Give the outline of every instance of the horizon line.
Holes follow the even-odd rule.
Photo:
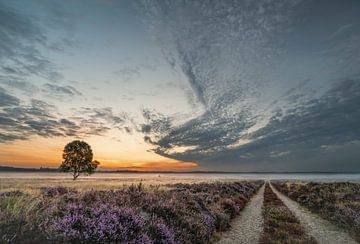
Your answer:
[[[159,170],[138,170],[120,169],[115,170],[97,170],[96,173],[195,173],[193,174],[199,173],[203,173],[226,174],[249,174],[253,173],[258,174],[277,174],[275,173],[282,174],[359,174],[360,171],[356,172],[352,171],[321,171],[317,170],[309,171],[228,171],[206,170],[180,171],[164,170],[165,171]],[[54,173],[58,171],[58,168],[50,167],[28,168],[16,167],[10,166],[0,165],[0,172],[43,172]]]

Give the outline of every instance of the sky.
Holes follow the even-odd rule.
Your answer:
[[[104,169],[169,170],[273,171],[360,171],[360,2],[356,0],[239,0],[229,1],[189,0],[174,1],[168,0],[94,0],[90,1],[0,0],[0,165],[23,167],[56,167],[60,165],[63,147],[72,140],[84,140],[91,145],[94,155]]]

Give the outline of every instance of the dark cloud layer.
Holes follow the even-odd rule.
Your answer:
[[[330,170],[360,169],[355,163],[360,147],[360,85],[359,72],[353,67],[360,66],[360,56],[357,51],[360,47],[360,19],[354,9],[360,10],[360,3],[349,0],[348,5],[333,1],[320,1],[315,3],[310,1],[227,1],[212,3],[200,0],[175,2],[171,1],[159,1],[145,2],[142,10],[149,19],[165,55],[171,66],[185,75],[199,104],[204,108],[201,114],[183,124],[178,125],[175,118],[157,114],[143,113],[147,123],[142,126],[144,140],[154,145],[154,151],[161,155],[185,161],[195,161],[206,167],[218,169],[220,163],[223,169],[234,170],[325,170],[328,165]],[[334,156],[335,152],[342,155],[343,162],[338,162],[341,156]]]
[[[250,169],[269,170],[272,166],[274,170],[294,169],[301,170],[300,165],[304,165],[305,169],[324,170],[324,164],[334,164],[334,160],[339,164],[355,166],[359,155],[359,150],[347,151],[346,155],[342,150],[348,150],[350,142],[353,148],[360,147],[360,79],[356,79],[340,81],[331,89],[321,97],[310,101],[295,108],[285,111],[278,110],[264,127],[243,137],[239,136],[238,132],[246,128],[239,122],[233,123],[221,118],[213,119],[206,114],[178,127],[170,127],[171,118],[160,119],[156,116],[146,118],[150,122],[142,126],[146,141],[150,142],[157,146],[155,152],[162,155],[180,160],[201,162],[209,166],[215,167],[222,162],[231,167],[243,164],[252,163]],[[195,147],[180,153],[172,153],[171,150],[178,147]],[[247,140],[246,144],[234,147],[230,147],[240,139]],[[342,156],[328,157],[335,149],[338,154],[342,155],[345,162],[339,162]],[[262,165],[261,162],[276,162],[272,165]],[[278,168],[274,167],[278,161],[282,162]],[[308,165],[305,161],[314,163]],[[333,170],[330,166],[329,171]]]

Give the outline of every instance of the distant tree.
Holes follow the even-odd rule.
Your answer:
[[[76,180],[80,174],[89,175],[94,173],[97,167],[100,163],[97,161],[92,161],[93,157],[92,149],[91,149],[90,145],[83,141],[76,140],[71,142],[66,145],[63,151],[63,161],[59,168],[61,172],[71,172],[73,176],[73,180]]]

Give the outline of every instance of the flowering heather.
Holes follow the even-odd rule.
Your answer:
[[[161,219],[154,219],[148,223],[147,228],[146,230],[148,235],[150,236],[154,243],[166,243],[171,244],[176,243],[174,231],[167,226]]]
[[[107,205],[103,204],[98,206],[87,206],[82,203],[74,203],[67,206],[62,211],[58,212],[59,216],[52,216],[48,230],[52,238],[60,240],[75,241],[88,241],[98,242],[102,241],[127,242],[136,241],[137,237],[140,236],[142,229],[144,226],[144,220],[132,210],[127,208],[121,208],[117,206]]]
[[[12,238],[18,243],[26,242],[25,238],[31,238],[28,234],[36,234],[38,242],[45,243],[62,242],[69,243],[94,242],[123,243],[165,243],[169,244],[176,243],[207,243],[211,242],[213,234],[218,231],[223,231],[230,227],[230,220],[240,212],[253,194],[258,190],[262,182],[252,182],[181,184],[167,185],[167,190],[160,190],[156,187],[151,190],[145,191],[141,185],[135,185],[117,190],[92,190],[84,192],[77,192],[72,189],[63,187],[42,188],[40,197],[29,197],[24,201],[38,201],[35,209],[26,209],[29,204],[24,204],[23,207],[28,216],[37,216],[29,218],[20,218],[21,222],[16,222],[21,231],[12,229],[12,235],[4,232],[0,233],[3,237]],[[1,216],[0,223],[4,224],[9,223]],[[8,197],[0,198],[1,203]],[[27,233],[26,237],[21,233]]]
[[[76,193],[76,191],[70,188],[61,186],[56,186],[58,187],[44,187],[40,189],[41,193],[45,196],[49,197],[53,197],[57,195],[63,195],[72,192],[72,193]]]
[[[333,183],[319,183],[311,182],[303,184],[296,183],[274,182],[273,185],[280,191],[309,209],[348,231],[360,242],[360,184],[356,183],[341,182]]]

